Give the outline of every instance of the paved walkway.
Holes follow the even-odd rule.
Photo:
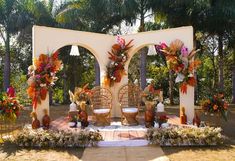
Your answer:
[[[102,147],[96,148],[86,148],[81,159],[83,161],[169,161],[169,158],[165,156],[164,152],[162,151],[161,147],[155,146],[147,146],[145,147],[112,147],[100,148]]]
[[[24,149],[18,148],[13,145],[0,146],[0,161],[38,161],[169,161],[169,158],[166,157],[161,147],[157,146],[153,146],[131,147],[92,147],[83,149],[79,148],[56,149]]]

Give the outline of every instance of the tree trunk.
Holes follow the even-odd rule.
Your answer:
[[[100,69],[98,61],[97,61],[95,57],[95,62],[94,66],[95,70],[95,84],[96,86],[100,86]]]
[[[67,83],[66,79],[67,81],[66,77],[65,68],[64,66],[63,80],[63,104],[67,103],[68,102],[67,98],[68,92],[67,87]]]
[[[223,47],[223,42],[222,38],[223,40],[222,34],[217,35],[219,36],[218,39],[218,48],[219,62],[218,60],[219,66],[219,89],[220,91],[224,91],[224,79],[223,74],[224,76],[224,70],[223,72],[224,68],[224,62]]]
[[[235,104],[235,52],[234,50],[233,57],[233,62],[234,62],[232,70],[232,99],[231,103]]]
[[[147,60],[146,62],[147,54],[145,48],[143,48],[142,50],[141,48],[140,61],[140,70],[141,84],[141,88],[144,89],[145,89],[147,83],[146,80],[146,68]]]
[[[217,82],[217,69],[216,69],[216,65],[215,65],[215,56],[213,55],[213,58],[212,58],[212,66],[213,66],[213,84],[212,84],[213,89],[216,89],[216,82]],[[214,53],[213,53],[214,54]]]
[[[11,73],[10,68],[10,35],[8,31],[6,31],[6,35],[5,50],[5,56],[4,67],[4,71],[3,75],[4,79],[3,85],[4,91],[6,91],[10,84],[10,71]]]
[[[49,105],[52,105],[53,103],[53,93],[52,89],[50,89],[48,95],[49,93]]]
[[[145,89],[146,85],[147,85],[146,82],[146,64],[147,52],[144,51],[146,50],[141,50],[140,61],[140,72],[141,88],[144,89]],[[141,17],[140,22],[140,26],[139,31],[142,32],[144,31],[144,11],[142,10],[140,17]]]
[[[170,105],[174,105],[174,99],[172,98],[174,98],[173,94],[174,88],[173,73],[173,71],[171,70],[169,70],[169,95]]]

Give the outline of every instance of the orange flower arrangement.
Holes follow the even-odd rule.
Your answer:
[[[62,66],[62,62],[58,59],[58,51],[49,56],[50,55],[41,54],[38,58],[34,59],[34,65],[29,66],[28,71],[29,76],[30,76],[27,82],[28,82],[29,88],[28,86],[27,92],[30,98],[32,98],[33,108],[37,109],[37,104],[39,103],[40,105],[41,101],[41,100],[45,100],[47,95],[48,91],[49,88],[54,85],[54,83],[58,78],[56,77],[56,73],[60,70]]]
[[[162,53],[163,53],[166,58],[168,66],[172,70],[177,74],[176,83],[180,83],[180,89],[182,93],[187,93],[187,85],[194,86],[195,86],[196,82],[196,80],[194,76],[194,71],[198,68],[202,61],[198,60],[192,60],[195,55],[199,50],[194,49],[190,52],[189,52],[187,47],[185,47],[182,41],[177,39],[171,43],[169,47],[164,43],[155,46],[157,52]]]
[[[14,121],[19,117],[21,109],[22,111],[23,109],[23,107],[16,98],[17,97],[10,97],[8,96],[4,93],[0,93],[0,117],[3,117],[12,121]]]
[[[120,82],[122,78],[123,75],[126,75],[126,72],[124,68],[125,64],[126,63],[128,59],[128,55],[127,51],[133,46],[129,45],[131,44],[133,40],[130,41],[126,44],[124,39],[118,36],[117,39],[117,43],[112,46],[112,48],[111,52],[108,52],[110,61],[107,67],[107,73],[105,78],[104,79],[104,84],[107,86],[111,86],[115,83],[113,82]]]
[[[207,112],[212,113],[220,113],[223,118],[227,121],[227,114],[228,104],[225,100],[224,102],[224,94],[222,93],[218,93],[220,94],[217,94],[212,97],[210,97],[204,100],[202,100],[201,105],[203,110],[207,113]]]

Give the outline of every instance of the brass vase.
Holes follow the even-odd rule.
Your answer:
[[[155,126],[154,125],[154,119],[155,115],[153,106],[154,104],[154,102],[150,101],[146,101],[145,104],[146,108],[145,113],[145,125],[147,128]]]
[[[86,105],[84,101],[83,102],[82,101],[80,105],[81,111],[79,113],[79,117],[81,120],[81,126],[83,127],[87,127],[89,124],[88,119],[88,115],[86,111]]]

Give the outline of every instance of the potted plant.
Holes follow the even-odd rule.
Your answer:
[[[220,94],[217,94],[212,97],[210,97],[206,99],[201,102],[202,109],[204,110],[205,114],[210,113],[212,115],[216,114],[214,115],[221,117],[226,121],[227,121],[227,114],[228,104],[225,100],[224,102],[224,94],[222,93],[218,93]]]

